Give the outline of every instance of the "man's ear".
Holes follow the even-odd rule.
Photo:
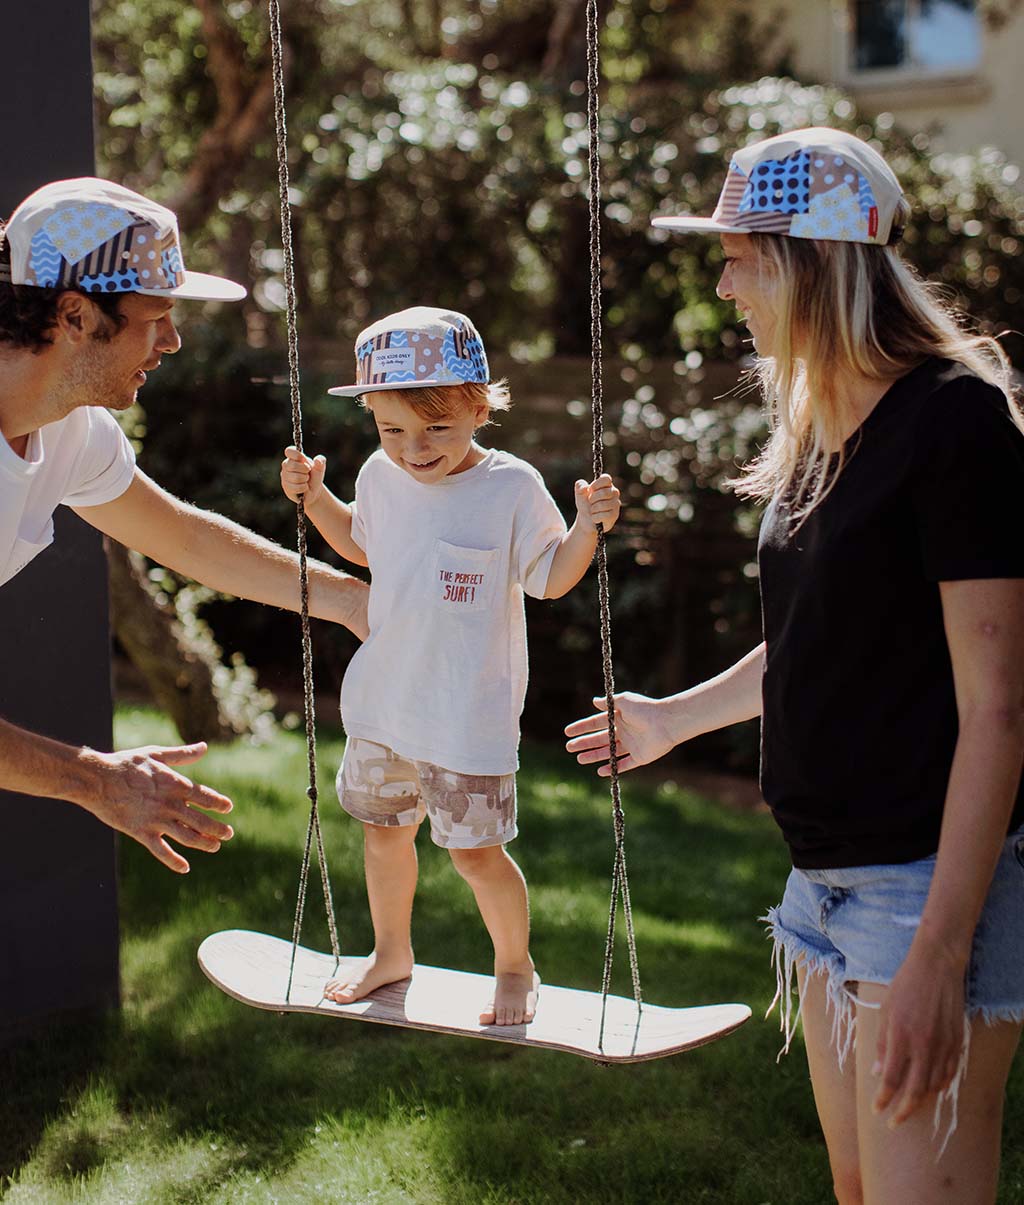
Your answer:
[[[61,293],[56,300],[56,332],[72,343],[79,343],[90,337],[98,329],[100,317],[97,308],[90,299],[80,292],[69,290]]]

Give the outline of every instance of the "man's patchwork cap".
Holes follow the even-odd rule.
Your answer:
[[[361,332],[355,342],[356,384],[331,388],[327,391],[334,396],[357,397],[378,391],[489,382],[489,367],[481,338],[467,317],[457,311],[420,306],[410,308],[383,318]]]
[[[19,205],[6,225],[0,229],[0,281],[43,288],[66,288],[98,293],[133,292],[151,296],[205,300],[239,301],[246,293],[244,286],[218,276],[185,270],[175,213],[133,191],[106,180],[88,177],[53,182],[40,188]]]
[[[791,131],[756,143],[734,152],[718,203],[711,217],[678,216],[653,218],[652,225],[669,230],[714,233],[772,233],[801,238],[883,245],[895,241],[901,232],[895,222],[903,195],[899,182],[880,154],[864,141],[848,133],[824,126]]]

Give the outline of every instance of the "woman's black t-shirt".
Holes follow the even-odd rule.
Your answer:
[[[765,513],[758,545],[766,656],[763,689],[761,786],[798,867],[816,868],[908,862],[935,853],[958,728],[957,711],[938,583],[953,580],[1024,578],[1024,434],[1013,424],[1004,395],[957,363],[931,358],[892,385],[849,443],[846,462],[832,490],[794,535],[784,504],[773,503]],[[1017,796],[1011,829],[1024,825],[1024,781]]]

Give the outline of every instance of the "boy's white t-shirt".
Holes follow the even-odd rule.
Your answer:
[[[369,601],[369,635],[348,666],[341,692],[342,717],[348,735],[384,744],[400,755],[466,774],[495,775],[514,772],[518,765],[519,722],[526,691],[528,668],[523,594],[544,596],[551,562],[567,526],[537,470],[511,454],[489,449],[481,463],[434,484],[419,483],[379,450],[366,461],[357,477],[351,537],[367,554],[372,579]]]
[[[119,497],[130,486],[135,470],[135,452],[113,417],[103,408],[81,407],[54,423],[46,425],[30,435],[23,460],[0,435],[0,586],[10,580],[53,541],[53,511],[62,503],[73,507],[99,505]]]

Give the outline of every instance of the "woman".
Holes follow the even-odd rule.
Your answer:
[[[900,258],[896,245],[908,211],[895,176],[872,147],[841,131],[811,128],[769,139],[736,153],[713,218],[656,218],[667,229],[719,232],[726,258],[717,294],[735,303],[751,331],[772,434],[736,484],[741,494],[767,503],[758,545],[765,642],[721,676],[668,699],[618,696],[619,769],[641,766],[700,733],[762,716],[762,790],[790,848],[794,866],[781,905],[769,913],[788,1045],[793,1026],[789,981],[795,970],[813,1088],[839,1202],[991,1202],[996,1194],[1004,1090],[1024,1016],[1024,543],[1015,525],[1024,493],[1024,422],[1011,398],[1008,363],[994,340],[972,335]],[[608,762],[606,718],[600,713],[568,726],[569,748],[583,764]]]

